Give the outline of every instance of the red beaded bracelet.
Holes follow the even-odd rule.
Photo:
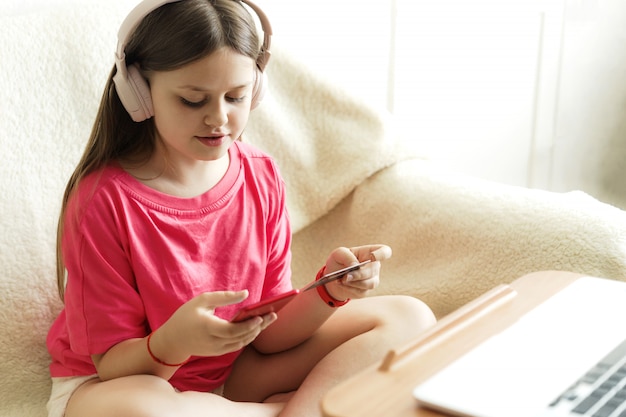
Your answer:
[[[344,305],[350,301],[349,298],[345,300],[341,301],[334,298],[330,294],[324,285],[319,285],[316,289],[319,295],[324,302],[331,307],[335,308],[340,307]],[[324,274],[326,269],[326,265],[319,270],[316,277],[316,281],[320,279]]]
[[[189,359],[177,364],[171,364],[163,361],[157,357],[155,356],[150,347],[150,340],[153,334],[153,332],[148,335],[146,342],[147,350],[152,359],[157,363],[165,366],[174,367],[179,367],[188,363]]]

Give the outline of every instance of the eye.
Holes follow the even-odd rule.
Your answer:
[[[180,99],[183,105],[193,108],[199,108],[206,104],[207,100],[205,99],[197,102],[191,101],[188,100],[182,97]]]
[[[245,96],[240,97],[236,97],[228,96],[227,95],[226,100],[232,103],[239,103],[243,102],[246,98]]]

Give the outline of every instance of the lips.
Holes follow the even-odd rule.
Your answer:
[[[197,136],[198,139],[205,140],[219,140],[225,137],[227,135],[213,135],[211,136]]]
[[[202,143],[207,146],[219,146],[223,144],[229,136],[225,135],[212,135],[210,136],[196,136],[197,140],[198,140]]]

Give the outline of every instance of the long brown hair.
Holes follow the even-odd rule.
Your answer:
[[[132,35],[125,49],[127,66],[137,63],[142,71],[171,71],[205,57],[221,47],[227,47],[256,61],[259,54],[259,40],[254,20],[238,0],[185,0],[163,5],[146,16]],[[62,242],[67,203],[77,186],[84,177],[116,160],[148,160],[154,151],[156,138],[153,118],[137,123],[132,120],[120,101],[113,82],[116,71],[114,66],[106,84],[94,124],[83,155],[68,182],[63,197],[57,232],[57,284],[60,297],[64,299],[65,283],[65,265],[62,252]]]

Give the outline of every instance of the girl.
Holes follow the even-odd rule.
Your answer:
[[[250,3],[260,17],[266,33],[261,49],[254,21],[239,0],[151,1],[140,3],[121,27],[116,66],[110,75],[87,148],[66,189],[59,225],[58,281],[65,306],[49,332],[47,342],[52,358],[53,389],[48,406],[50,417],[99,416],[320,416],[319,400],[330,387],[383,356],[389,348],[413,337],[435,320],[427,306],[411,297],[363,297],[378,284],[380,262],[392,254],[384,244],[337,249],[329,256],[319,275],[368,259],[375,261],[335,282],[301,293],[280,312],[235,323],[229,321],[241,307],[290,290],[290,227],[286,210],[284,184],[271,157],[239,141],[251,111],[262,92],[262,72],[269,56],[269,24],[260,10]]]

